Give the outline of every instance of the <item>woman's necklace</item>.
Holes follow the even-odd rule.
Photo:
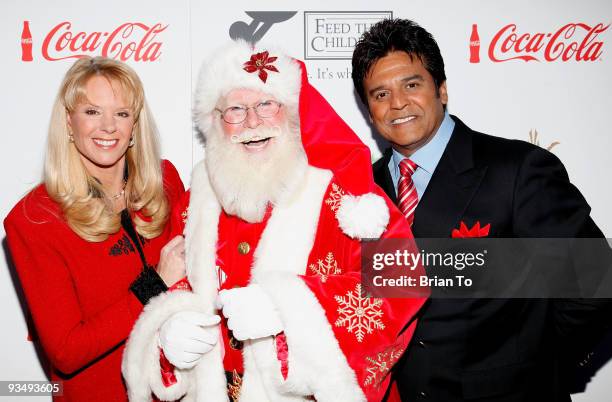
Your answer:
[[[123,183],[122,188],[120,192],[114,195],[107,197],[111,200],[114,201],[120,198],[121,197],[125,194],[125,188],[127,183],[128,182],[124,180]]]

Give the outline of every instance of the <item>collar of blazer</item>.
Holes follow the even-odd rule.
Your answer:
[[[455,122],[453,133],[415,212],[415,219],[412,229],[415,237],[445,238],[450,236],[453,228],[457,227],[462,216],[479,186],[487,170],[487,166],[477,166],[474,159],[473,148],[473,138],[474,132],[455,116],[451,116]],[[374,166],[374,174],[375,180],[385,191],[396,204],[397,200],[390,174],[387,167],[392,154],[391,149],[387,149],[381,159]]]

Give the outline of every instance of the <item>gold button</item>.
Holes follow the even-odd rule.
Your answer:
[[[245,255],[249,253],[250,249],[250,245],[246,242],[240,242],[238,246],[238,249],[239,253]]]

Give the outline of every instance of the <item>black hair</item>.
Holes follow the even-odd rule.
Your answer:
[[[372,67],[377,61],[393,51],[404,51],[411,57],[419,57],[424,67],[432,76],[437,90],[446,80],[443,59],[436,41],[430,33],[413,21],[405,19],[385,19],[373,25],[369,30],[364,33],[355,46],[352,59],[352,77],[354,86],[362,101],[366,106],[368,105],[363,82]]]

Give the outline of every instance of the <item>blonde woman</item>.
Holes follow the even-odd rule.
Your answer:
[[[127,401],[120,368],[124,341],[149,298],[164,291],[184,276],[184,244],[181,236],[170,239],[169,210],[184,194],[184,187],[173,165],[160,159],[155,125],[146,104],[141,82],[133,70],[123,63],[109,59],[97,57],[80,59],[67,71],[54,105],[49,128],[43,183],[36,187],[15,206],[4,222],[9,246],[42,347],[51,364],[51,379],[63,381],[63,396],[55,399],[69,401]]]

